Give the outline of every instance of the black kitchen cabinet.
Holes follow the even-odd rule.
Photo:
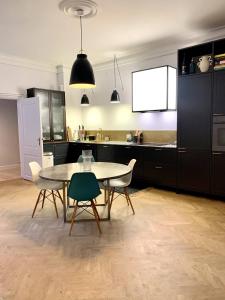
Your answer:
[[[51,152],[53,153],[54,161],[54,165],[64,164],[67,163],[68,151],[69,147],[69,143],[67,142],[63,143],[44,143],[43,148],[44,152]]]
[[[207,150],[211,148],[211,105],[212,83],[212,76],[211,72],[206,74],[197,74],[193,75],[181,76],[178,79],[178,137],[177,135],[178,148],[197,149],[207,149]]]
[[[212,183],[212,193],[216,195],[225,196],[225,153],[218,152],[214,152],[212,156],[213,162],[212,166],[213,170]]]
[[[176,162],[177,156],[176,149],[160,148],[145,148],[141,150],[140,156],[142,160],[144,181],[152,185],[157,186],[176,187]]]
[[[36,88],[27,89],[27,97],[38,97],[40,102],[40,108],[43,137],[43,141],[60,141],[66,140],[66,125],[65,102],[65,92],[62,91],[48,90]]]
[[[82,143],[76,142],[74,143],[69,143],[69,147],[68,151],[67,162],[70,163],[77,162],[78,159],[81,154],[82,156],[82,150],[92,150],[92,154],[96,162],[97,160],[97,146],[96,144]]]
[[[115,162],[115,146],[113,145],[97,145],[97,161],[102,162]]]
[[[178,188],[182,190],[199,192],[209,194],[210,192],[210,150],[178,150],[178,161],[177,178],[177,182]]]
[[[225,72],[224,70],[222,71],[223,70],[214,72],[214,80],[213,99],[213,115],[225,115]]]

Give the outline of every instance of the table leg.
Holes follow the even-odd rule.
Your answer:
[[[107,198],[106,197],[107,201],[108,211],[108,215],[107,219],[110,220],[110,211],[111,207],[110,198],[110,190],[109,179],[107,179],[106,182],[107,182],[106,186],[107,186],[106,190],[106,194]]]
[[[66,212],[67,212],[66,201],[67,200],[66,197],[66,182],[63,182],[63,207],[64,221],[65,223],[67,221]]]

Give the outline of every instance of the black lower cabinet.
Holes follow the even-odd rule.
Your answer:
[[[197,192],[209,194],[210,192],[210,152],[206,150],[190,150],[178,150],[178,157],[177,180],[177,188],[181,190]]]
[[[150,184],[155,186],[176,187],[176,160],[177,156],[176,153],[176,149],[156,148],[147,148],[145,149],[141,149],[142,154],[141,155],[143,162],[143,176],[144,181]]]
[[[67,163],[72,163],[77,162],[78,159],[81,154],[82,156],[82,150],[92,150],[92,155],[93,155],[95,160],[97,160],[97,156],[96,145],[94,144],[82,143],[70,142],[69,145],[68,153],[67,158]]]
[[[97,161],[100,162],[115,162],[115,146],[113,145],[97,145]]]
[[[51,152],[53,153],[54,161],[54,165],[64,164],[67,163],[67,157],[68,155],[69,143],[67,142],[63,143],[47,143],[43,145],[43,148],[44,152]]]
[[[212,168],[212,174],[213,172],[212,181],[212,192],[214,195],[225,196],[225,153],[218,152],[214,152],[212,155],[212,161],[213,159]]]

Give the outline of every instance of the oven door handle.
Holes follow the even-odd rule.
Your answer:
[[[219,113],[214,113],[213,116],[225,116],[225,114]]]

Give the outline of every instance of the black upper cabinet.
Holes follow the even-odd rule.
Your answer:
[[[38,97],[40,101],[41,117],[42,123],[43,141],[55,141],[66,140],[66,127],[65,104],[65,92],[61,91],[48,90],[35,88],[27,89],[27,97]]]
[[[213,115],[225,115],[225,70],[221,71],[214,72],[214,80],[213,99]]]
[[[206,73],[204,74],[197,74],[190,76],[179,76],[178,81],[178,148],[201,149],[210,149],[211,145],[211,101],[212,81],[212,77],[211,73]]]

